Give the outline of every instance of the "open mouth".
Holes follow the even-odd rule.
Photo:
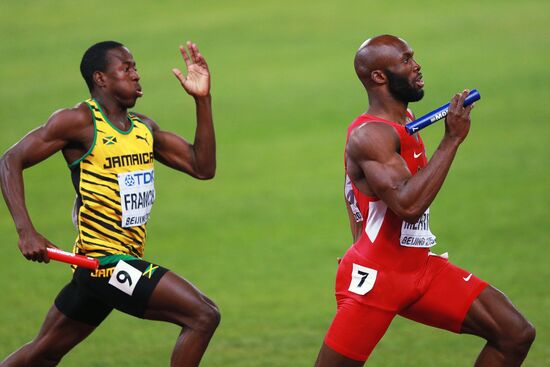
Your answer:
[[[416,86],[419,88],[423,88],[425,83],[424,82],[422,79],[422,74],[419,74],[419,75],[415,81]]]
[[[140,86],[136,91],[136,95],[139,97],[143,96],[143,93]]]

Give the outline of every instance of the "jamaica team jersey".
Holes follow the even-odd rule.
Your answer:
[[[128,118],[131,124],[128,131],[121,131],[110,122],[95,99],[85,101],[93,115],[95,135],[91,148],[83,157],[69,165],[72,175],[73,183],[77,192],[77,201],[75,209],[75,221],[79,231],[75,246],[75,253],[96,257],[114,254],[127,254],[137,257],[142,257],[146,235],[146,225],[155,198],[153,158],[153,137],[149,127],[133,114],[129,113]]]

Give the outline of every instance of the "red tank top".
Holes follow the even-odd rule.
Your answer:
[[[362,232],[354,247],[360,255],[380,264],[393,268],[412,269],[424,264],[429,252],[428,248],[436,244],[436,239],[429,229],[429,207],[417,222],[413,224],[408,223],[399,218],[380,198],[367,196],[354,185],[347,173],[347,166],[345,162],[346,170],[345,197],[356,222],[362,222]],[[402,125],[367,114],[363,114],[356,118],[348,128],[346,146],[352,131],[357,127],[365,123],[378,122],[386,124],[394,128],[399,137],[400,143],[400,155],[406,163],[410,172],[414,174],[427,165],[427,159],[424,144],[419,134],[410,136]],[[407,111],[407,120],[413,120],[412,115]]]

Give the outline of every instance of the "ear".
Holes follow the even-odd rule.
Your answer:
[[[95,71],[92,76],[94,83],[99,87],[105,87],[106,83],[105,77],[103,73],[100,71]]]
[[[387,82],[387,78],[385,74],[382,70],[375,70],[371,72],[371,79],[377,84],[384,84]]]

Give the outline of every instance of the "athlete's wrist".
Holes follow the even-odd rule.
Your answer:
[[[36,231],[33,225],[29,222],[30,223],[20,224],[16,224],[16,230],[19,236],[20,237],[21,237],[29,233],[30,232],[36,232]]]
[[[440,148],[443,149],[457,150],[461,143],[464,140],[458,137],[445,135],[440,144]]]
[[[193,96],[194,99],[196,104],[210,104],[211,102],[211,95],[209,91],[208,94],[202,96],[198,96],[194,95]]]

